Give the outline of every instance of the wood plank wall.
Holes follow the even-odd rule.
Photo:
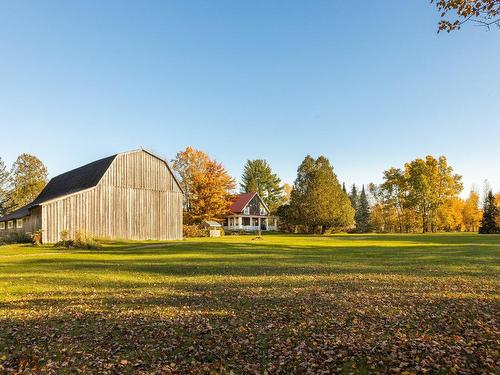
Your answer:
[[[68,230],[71,238],[79,230],[101,238],[143,240],[148,239],[159,240],[182,239],[182,193],[164,162],[144,151],[130,153],[119,154],[103,177],[101,181],[95,188],[59,199],[42,205],[42,228],[45,243],[57,242],[61,231]]]

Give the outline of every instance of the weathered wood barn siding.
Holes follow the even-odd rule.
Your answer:
[[[130,239],[141,240],[150,239],[159,240],[182,239],[182,193],[165,161],[143,150],[128,153],[118,154],[99,182],[95,187],[46,202],[41,204],[42,212],[42,227],[44,242],[52,243],[57,242],[61,231],[68,230],[71,238],[77,230],[99,237],[113,239]]]

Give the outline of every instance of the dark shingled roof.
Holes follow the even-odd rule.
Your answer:
[[[29,214],[29,208],[33,207],[49,200],[90,188],[96,186],[117,155],[114,155],[109,157],[95,161],[52,178],[46,186],[34,201],[28,205],[21,208],[3,217],[0,217],[0,221],[4,221],[22,217]]]
[[[2,217],[0,217],[0,221],[7,221],[21,218],[28,215],[29,213],[29,209],[31,205],[31,203],[18,209]]]
[[[32,202],[31,206],[37,205],[49,200],[73,193],[96,186],[115,158],[117,156],[115,155],[95,161],[52,178],[36,199]]]

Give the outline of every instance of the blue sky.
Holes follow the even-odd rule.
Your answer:
[[[500,33],[470,26],[451,34],[436,34],[437,12],[427,0],[397,1],[216,1],[157,1],[139,2],[109,1],[13,1],[0,3],[0,156],[9,164],[22,152],[34,153],[48,166],[51,176],[116,152],[146,147],[170,159],[188,144],[205,151],[223,163],[234,177],[239,178],[246,159],[265,158],[285,182],[294,181],[297,166],[306,154],[328,156],[340,180],[352,183],[380,182],[383,170],[428,154],[445,155],[457,172],[463,175],[466,191],[475,183],[480,189],[487,178],[495,190],[500,190]]]

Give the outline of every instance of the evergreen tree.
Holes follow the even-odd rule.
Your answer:
[[[353,184],[351,189],[351,193],[349,194],[349,198],[352,206],[355,211],[357,210],[358,202],[359,199],[358,194],[357,187]]]
[[[328,229],[345,229],[353,224],[354,212],[347,195],[342,190],[342,188],[327,158],[323,156],[318,157],[316,160],[308,155],[299,167],[291,197],[290,206],[288,210],[289,219],[292,224],[304,226],[312,230],[320,229],[323,234]]]
[[[371,231],[370,224],[370,209],[368,200],[365,189],[363,184],[361,193],[358,199],[355,214],[356,232],[361,233],[365,233]]]
[[[248,160],[244,168],[244,171],[242,177],[242,183],[240,184],[242,192],[257,192],[261,197],[272,212],[273,212],[284,202],[285,198],[283,193],[283,189],[280,185],[281,181],[277,175],[273,172],[267,161],[260,159]]]
[[[484,201],[483,210],[483,215],[480,226],[479,231],[480,234],[493,234],[500,233],[500,226],[497,224],[499,223],[500,211],[495,201],[495,197],[490,189],[489,190]]]
[[[48,173],[47,169],[40,159],[30,154],[23,153],[14,162],[10,176],[10,181],[11,189],[8,194],[12,204],[12,209],[17,209],[33,201],[43,189],[47,183],[47,179]]]
[[[342,183],[342,188],[343,192],[347,194],[347,192],[345,182]]]

